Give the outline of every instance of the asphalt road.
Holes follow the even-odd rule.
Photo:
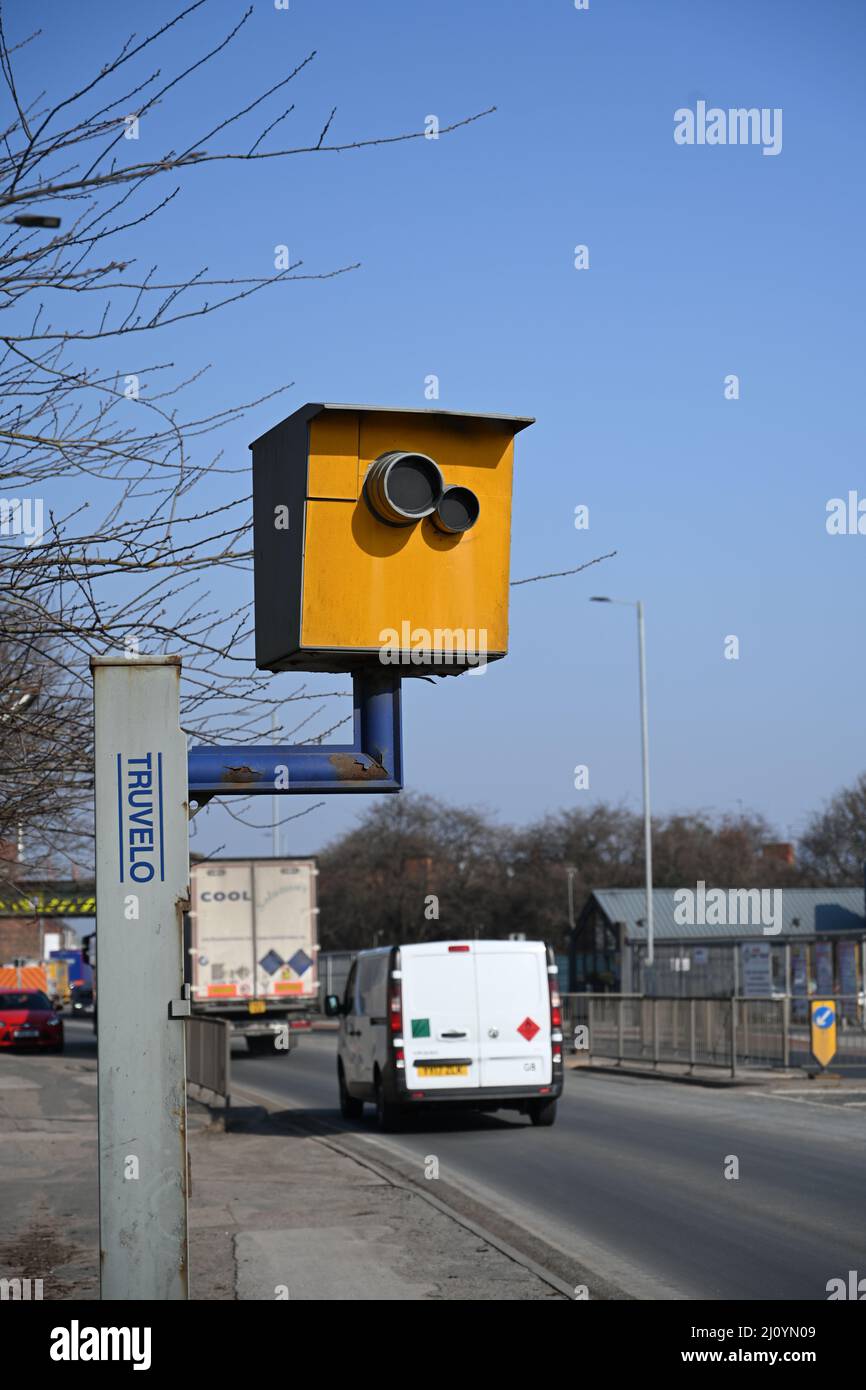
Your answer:
[[[555,1128],[537,1130],[519,1116],[415,1116],[407,1133],[379,1137],[370,1106],[360,1124],[342,1122],[337,1107],[334,1034],[303,1035],[291,1056],[258,1059],[234,1049],[233,1088],[247,1086],[332,1128],[374,1157],[389,1153],[422,1168],[428,1155],[438,1158],[441,1179],[454,1183],[503,1218],[520,1225],[631,1296],[644,1299],[826,1300],[826,1281],[855,1270],[866,1276],[866,1185],[863,1173],[866,1093],[852,1106],[804,1081],[801,1095],[701,1088],[659,1081],[569,1072]],[[731,1156],[739,1161],[739,1178],[725,1179]]]

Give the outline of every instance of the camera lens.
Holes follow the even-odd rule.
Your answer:
[[[386,524],[403,526],[412,524],[433,512],[442,496],[444,488],[441,472],[434,460],[423,454],[398,451],[392,451],[377,458],[368,470],[364,484],[364,496],[372,512]]]
[[[470,529],[478,519],[480,506],[477,496],[469,489],[461,486],[452,486],[445,489],[439,501],[433,520],[434,527],[447,534],[459,534]]]

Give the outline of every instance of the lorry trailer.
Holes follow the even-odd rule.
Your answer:
[[[261,859],[208,859],[191,864],[191,898],[185,934],[185,979],[191,986],[192,1013],[228,1020],[252,1053],[278,1055],[294,1046],[296,1030],[307,1026],[318,1002],[316,920],[316,860],[289,857]]]

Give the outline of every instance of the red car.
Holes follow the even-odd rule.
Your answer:
[[[63,1024],[47,996],[38,990],[16,991],[0,991],[0,1048],[15,1047],[28,1047],[62,1053],[64,1040]]]

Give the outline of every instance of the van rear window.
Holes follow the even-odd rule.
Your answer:
[[[363,1016],[382,1012],[385,1006],[384,1001],[389,955],[383,954],[369,957],[360,957],[358,964],[358,1013]]]

